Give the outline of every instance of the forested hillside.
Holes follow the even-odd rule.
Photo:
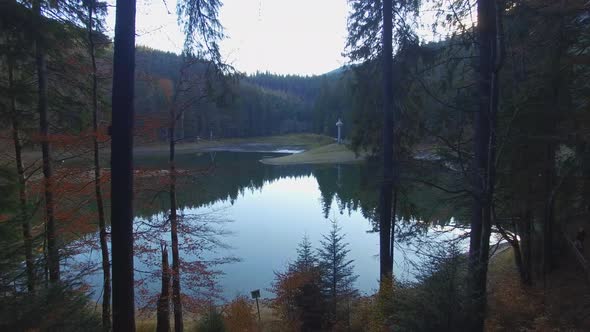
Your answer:
[[[336,74],[313,76],[279,75],[268,73],[258,73],[250,75],[241,74],[230,77],[208,77],[206,64],[201,64],[199,68],[192,69],[194,84],[211,85],[200,91],[194,91],[194,102],[185,110],[179,126],[183,128],[183,134],[186,139],[207,138],[248,137],[303,132],[316,132],[334,135],[337,117],[347,113],[346,92],[340,90],[344,75]],[[167,113],[165,95],[166,83],[173,88],[180,78],[183,62],[182,56],[142,47],[141,46],[137,51],[137,74],[138,79],[136,105],[138,119],[149,120],[165,117]],[[222,85],[228,89],[221,94]]]

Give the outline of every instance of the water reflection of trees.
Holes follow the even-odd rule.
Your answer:
[[[375,210],[378,202],[377,191],[379,169],[372,163],[348,165],[308,165],[272,166],[263,164],[258,161],[270,154],[266,153],[209,152],[198,154],[183,154],[178,157],[178,168],[184,171],[179,178],[178,189],[178,203],[181,208],[194,208],[206,206],[221,202],[233,203],[248,191],[260,191],[264,185],[286,178],[313,177],[317,180],[321,194],[321,201],[324,218],[335,212],[341,214],[360,211],[365,218],[371,221],[375,219]],[[460,220],[465,206],[465,196],[456,176],[444,166],[435,161],[415,160],[403,166],[407,173],[402,174],[397,213],[398,222],[412,223],[416,220],[425,221],[418,225],[423,228],[433,224],[446,225],[452,217]],[[156,189],[138,191],[136,215],[145,218],[169,209],[167,196]],[[144,169],[157,169],[166,163],[163,158],[151,156],[137,159],[137,164]],[[138,182],[158,182],[158,177],[142,178]],[[454,193],[450,194],[432,186],[433,183]],[[333,206],[339,210],[332,212]],[[422,182],[414,181],[422,178]]]

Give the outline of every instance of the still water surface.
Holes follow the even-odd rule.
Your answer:
[[[220,226],[231,233],[220,238],[229,247],[217,249],[213,254],[206,254],[205,259],[226,256],[240,258],[239,262],[218,266],[224,274],[217,279],[224,298],[232,298],[239,294],[248,294],[251,290],[260,289],[263,297],[273,296],[268,290],[274,278],[274,271],[283,271],[288,264],[295,259],[297,245],[306,234],[314,246],[319,247],[322,236],[330,231],[331,220],[335,220],[341,228],[348,246],[350,259],[354,260],[355,271],[359,276],[355,286],[364,294],[376,291],[379,272],[378,248],[378,233],[374,232],[372,219],[377,201],[377,170],[369,165],[269,166],[259,162],[263,157],[276,156],[281,154],[249,152],[212,152],[208,153],[186,153],[178,157],[178,168],[191,175],[179,180],[178,191],[178,202],[183,215],[231,221]],[[143,221],[163,219],[168,207],[166,194],[157,195],[151,191],[138,198],[136,203],[137,225]],[[410,280],[415,272],[412,265],[421,258],[415,254],[420,248],[419,242],[398,243],[395,252],[395,273],[398,278]],[[139,156],[135,164],[142,169],[166,169],[166,156]],[[141,271],[159,269],[159,259],[154,259],[151,263],[136,259],[136,268]],[[102,275],[98,273],[87,279],[96,289],[100,289]],[[158,293],[159,285],[156,278],[149,287]],[[88,259],[98,260],[97,251]],[[438,228],[431,228],[428,232],[431,236]],[[442,234],[444,239],[457,233]],[[429,243],[436,240],[429,237]]]

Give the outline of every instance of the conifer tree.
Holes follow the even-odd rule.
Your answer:
[[[306,234],[298,245],[297,252],[298,255],[296,261],[292,265],[292,269],[299,271],[306,271],[308,272],[317,267],[318,261],[317,257],[314,252],[312,245],[307,234]]]
[[[348,243],[344,242],[344,236],[341,232],[341,230],[336,221],[332,221],[332,227],[329,234],[323,236],[323,240],[321,240],[321,246],[318,251],[318,258],[322,273],[321,275],[322,289],[329,304],[331,317],[333,321],[338,320],[339,305],[352,297],[356,294],[354,283],[359,276],[354,274],[354,269],[353,260],[349,260],[347,256],[350,251],[348,248]]]

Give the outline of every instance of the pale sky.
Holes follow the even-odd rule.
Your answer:
[[[223,6],[220,13],[220,21],[224,25],[227,38],[221,44],[222,53],[228,63],[232,64],[239,71],[250,73],[258,71],[267,71],[283,74],[301,74],[305,75],[326,73],[345,64],[346,60],[342,55],[345,45],[348,8],[346,0],[223,0]],[[137,33],[136,44],[178,53],[182,49],[183,35],[177,24],[176,7],[176,0],[137,0],[136,29]],[[114,8],[111,8],[107,22],[112,35],[114,28]]]

